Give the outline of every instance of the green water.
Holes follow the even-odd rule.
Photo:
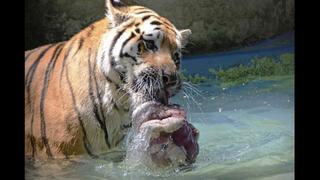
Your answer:
[[[294,178],[294,102],[293,77],[276,80],[263,80],[225,89],[215,84],[192,87],[188,85],[184,85],[184,91],[177,95],[172,101],[180,104],[188,111],[188,118],[200,131],[200,153],[195,164],[184,169],[170,168],[166,170],[149,170],[143,167],[133,168],[123,162],[120,157],[124,155],[123,152],[115,152],[107,154],[102,159],[92,159],[87,156],[80,156],[70,160],[52,160],[44,162],[33,162],[26,159],[26,179],[122,179],[126,180],[137,179],[180,179],[187,180],[195,179],[199,180],[220,179],[278,179],[285,180]]]

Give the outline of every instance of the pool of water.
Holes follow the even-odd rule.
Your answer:
[[[294,179],[294,83],[293,76],[274,80],[258,80],[245,84],[224,89],[214,82],[196,86],[186,83],[181,93],[174,97],[171,101],[180,104],[187,110],[188,118],[200,131],[199,143],[200,147],[200,152],[196,162],[191,166],[183,169],[173,168],[162,170],[151,170],[140,167],[132,168],[123,161],[124,152],[112,152],[107,154],[100,159],[92,159],[87,156],[81,156],[68,160],[31,161],[27,159],[25,165],[26,179],[121,179],[126,180],[139,179],[182,179],[187,180],[196,179],[200,180],[223,179],[251,179],[278,180]]]

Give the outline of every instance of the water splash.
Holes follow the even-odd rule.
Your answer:
[[[150,143],[151,133],[149,133],[147,128],[140,132],[134,132],[133,128],[128,134],[126,142],[127,152],[127,153],[124,164],[129,168],[127,169],[133,169],[138,166],[142,166],[143,164],[147,163],[152,160],[148,158],[148,153],[147,151]]]

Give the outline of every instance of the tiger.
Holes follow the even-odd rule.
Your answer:
[[[178,30],[169,20],[150,9],[142,6],[126,5],[120,1],[105,0],[105,17],[93,23],[79,32],[66,41],[44,45],[31,50],[25,51],[25,156],[40,159],[69,158],[76,155],[87,154],[95,159],[103,153],[111,151],[123,146],[126,135],[132,124],[130,114],[134,107],[147,101],[154,100],[165,103],[167,99],[178,93],[182,85],[179,71],[181,67],[182,51],[190,40],[191,29]]]

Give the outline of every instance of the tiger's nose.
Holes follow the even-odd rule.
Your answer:
[[[176,73],[172,74],[171,74],[164,73],[163,76],[163,82],[166,87],[174,86],[177,82],[178,78],[178,75]]]

